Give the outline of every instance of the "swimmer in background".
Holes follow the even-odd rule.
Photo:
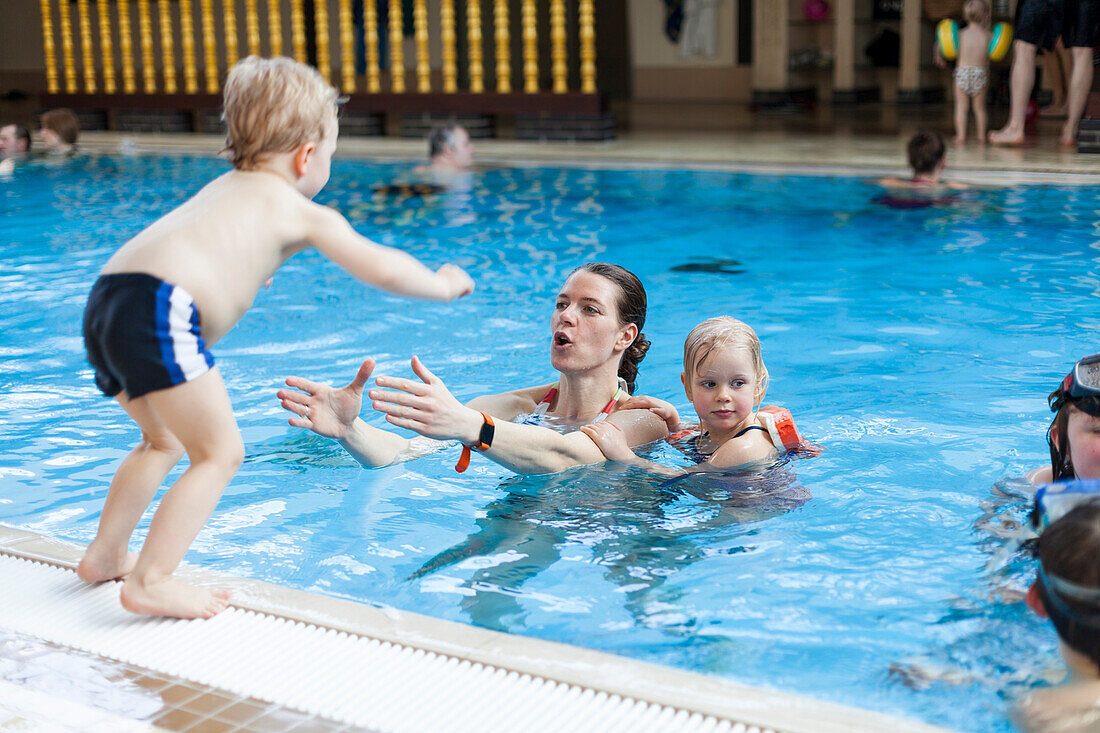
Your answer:
[[[700,420],[698,436],[693,439],[685,452],[698,463],[686,472],[751,468],[777,459],[778,451],[767,425],[757,411],[765,395],[768,383],[768,372],[763,362],[759,338],[750,326],[734,318],[723,316],[709,319],[699,324],[689,333],[684,346],[684,370],[680,376],[687,397],[692,403]],[[637,467],[659,475],[674,477],[683,475],[686,471],[655,463],[638,457],[627,444],[623,432],[612,423],[594,423],[581,428],[600,448],[609,460]],[[671,432],[679,427],[679,417],[672,404],[649,397],[636,397],[627,402],[624,407],[637,408],[646,407],[666,421]]]
[[[1056,414],[1046,434],[1051,456],[1051,466],[1033,470],[1027,477],[1036,484],[1075,479],[1100,479],[1100,352],[1084,358],[1077,362],[1058,387],[1048,397],[1049,408]]]
[[[62,108],[44,112],[41,117],[39,135],[44,146],[46,155],[55,156],[67,156],[75,153],[79,130],[79,122],[75,114],[69,109]]]
[[[434,177],[446,178],[470,171],[474,163],[473,159],[474,147],[465,128],[457,123],[434,127],[428,137],[429,149],[429,164],[415,167],[412,174]]]
[[[123,461],[111,482],[96,536],[79,564],[78,575],[87,583],[125,577],[120,596],[123,607],[134,613],[206,619],[226,608],[229,594],[186,585],[172,575],[244,459],[244,446],[221,375],[209,350],[249,309],[256,294],[288,258],[312,246],[365,283],[403,295],[447,301],[473,291],[472,279],[458,267],[446,264],[435,273],[405,252],[373,243],[356,232],[338,211],[311,201],[327,182],[338,133],[336,92],[315,69],[286,58],[263,59],[252,56],[233,66],[224,88],[224,116],[228,128],[225,154],[234,167],[129,241],[109,259],[93,287],[84,314],[84,339],[98,388],[116,400],[141,429],[141,441]],[[129,538],[163,480],[186,452],[190,465],[163,496],[139,556],[128,552]]]
[[[1013,717],[1022,729],[1029,732],[1072,731],[1094,731],[1100,729],[1100,498],[1091,498],[1075,505],[1043,531],[1038,540],[1039,571],[1027,594],[1027,605],[1041,617],[1049,618],[1059,637],[1059,650],[1068,671],[1067,679],[1059,685],[1033,690],[1018,701]]]
[[[25,126],[18,124],[9,124],[0,127],[0,174],[10,174],[14,169],[16,160],[27,158],[33,145],[30,132]]]
[[[953,190],[965,190],[971,188],[967,184],[943,181],[942,177],[946,166],[946,148],[943,138],[938,132],[930,130],[921,130],[914,134],[907,143],[907,159],[912,172],[911,178],[907,180],[894,177],[879,178],[875,183],[891,188],[900,188],[933,192],[940,192],[946,189]]]
[[[986,97],[989,80],[989,46],[992,35],[990,28],[990,6],[985,0],[967,0],[963,6],[963,15],[967,25],[958,32],[958,52],[954,74],[954,105],[955,144],[960,145],[965,144],[968,118],[968,109],[973,111],[976,127],[976,138],[980,146],[985,144],[988,124]],[[947,66],[937,39],[933,54],[934,61],[941,69]]]

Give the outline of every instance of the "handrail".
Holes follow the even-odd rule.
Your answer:
[[[227,71],[238,61],[242,47],[250,54],[280,55],[288,48],[296,59],[313,64],[328,81],[338,83],[343,93],[381,94],[386,75],[390,94],[484,94],[597,93],[594,0],[572,0],[574,23],[567,22],[567,0],[464,0],[464,19],[456,18],[455,0],[415,0],[411,3],[412,37],[410,58],[406,60],[405,12],[410,3],[399,0],[362,0],[362,12],[349,0],[149,0],[40,0],[47,89],[51,93],[117,96],[218,94]],[[549,89],[540,88],[539,20],[549,29]],[[512,65],[511,14],[519,17],[521,64]],[[313,58],[307,58],[307,27],[311,19],[314,33]],[[569,90],[569,62],[579,73],[579,88]],[[459,64],[465,68],[466,89],[459,89]],[[408,72],[414,73],[415,85],[405,84]],[[387,45],[385,67],[380,48]],[[458,49],[459,32],[466,42]]]

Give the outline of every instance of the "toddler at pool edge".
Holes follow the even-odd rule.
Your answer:
[[[681,378],[687,398],[692,402],[700,421],[695,451],[702,461],[687,472],[734,468],[776,457],[777,451],[768,429],[757,412],[767,390],[768,372],[763,362],[759,338],[750,326],[732,317],[720,316],[703,321],[689,333],[684,345],[684,368]],[[608,459],[641,468],[656,474],[673,477],[683,475],[684,471],[640,458],[631,450],[621,430],[611,423],[595,423],[581,428],[600,448]],[[668,423],[670,431],[678,429],[679,417],[672,404],[649,397],[636,397],[624,404],[624,408],[648,407]]]
[[[986,0],[967,0],[963,6],[963,15],[967,25],[958,32],[957,62],[954,72],[954,108],[955,144],[960,145],[965,143],[968,119],[968,108],[973,111],[976,128],[976,139],[979,145],[985,145],[988,125],[986,98],[989,82],[989,47],[992,34],[990,30],[990,7]],[[935,64],[942,68],[947,65],[938,38],[934,46],[933,57]]]
[[[434,273],[405,252],[376,244],[358,234],[338,212],[310,201],[328,181],[337,137],[337,93],[314,69],[289,59],[248,57],[233,67],[225,84],[226,155],[234,167],[123,245],[108,261],[91,291],[84,315],[84,339],[98,388],[116,400],[141,429],[141,441],[121,463],[111,483],[97,532],[77,570],[82,580],[93,582],[126,576],[121,592],[122,605],[133,613],[207,619],[227,607],[228,592],[214,592],[175,581],[172,575],[244,458],[244,447],[221,376],[208,350],[247,312],[256,294],[288,258],[312,245],[361,281],[401,295],[446,300],[471,293],[474,283],[462,269],[447,264]],[[130,536],[164,478],[186,452],[191,464],[164,495],[139,556],[127,551]]]

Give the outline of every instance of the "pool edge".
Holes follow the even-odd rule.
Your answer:
[[[589,689],[707,715],[737,723],[793,733],[890,730],[898,733],[942,731],[947,730],[924,723],[787,693],[754,688],[729,681],[569,645],[498,632],[400,610],[332,598],[269,583],[234,577],[192,566],[181,566],[179,576],[197,585],[230,589],[237,608],[411,647]],[[0,554],[72,570],[83,552],[82,545],[0,525]]]

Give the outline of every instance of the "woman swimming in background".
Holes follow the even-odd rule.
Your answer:
[[[558,382],[475,398],[465,405],[452,396],[445,384],[414,356],[411,367],[421,381],[383,376],[376,379],[377,388],[369,391],[374,409],[384,412],[389,423],[418,433],[431,441],[411,439],[366,424],[359,416],[364,385],[374,369],[374,360],[366,359],[352,383],[340,389],[292,376],[285,381],[290,388],[277,393],[283,407],[295,414],[288,423],[340,441],[341,445],[366,468],[381,467],[439,450],[442,441],[459,440],[465,447],[457,469],[464,470],[472,448],[516,473],[552,473],[577,465],[604,462],[602,451],[578,428],[604,419],[620,428],[628,445],[645,444],[669,434],[663,421],[647,409],[620,409],[634,389],[638,366],[650,344],[642,333],[646,316],[646,295],[640,280],[626,269],[609,263],[590,263],[573,270],[558,293],[551,321],[551,364],[560,374]]]
[[[1047,441],[1050,449],[1051,466],[1036,469],[1027,476],[1035,484],[1072,479],[1100,479],[1100,353],[1080,359],[1048,398],[1051,411],[1056,414],[1047,432]]]

